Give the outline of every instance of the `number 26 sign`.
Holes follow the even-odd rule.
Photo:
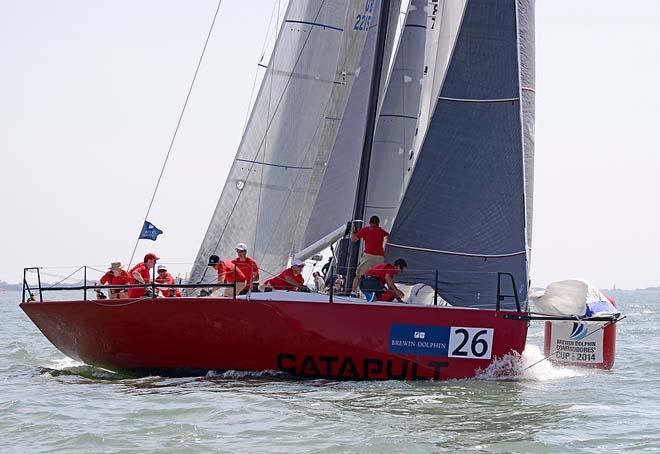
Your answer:
[[[448,357],[465,358],[490,359],[492,354],[493,328],[487,328],[451,327],[449,342]]]

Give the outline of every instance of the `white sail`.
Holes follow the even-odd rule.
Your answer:
[[[204,275],[208,255],[230,256],[237,241],[247,243],[252,256],[259,261],[266,274],[277,272],[285,264],[291,249],[295,227],[309,182],[323,128],[324,115],[334,86],[342,81],[337,72],[338,59],[345,28],[353,23],[347,15],[348,0],[291,0],[290,2],[248,123],[228,177],[191,272],[191,281],[197,281]],[[288,243],[280,239],[289,237]]]
[[[322,249],[337,240],[343,231],[342,226],[351,219],[360,162],[365,137],[368,111],[369,91],[374,70],[373,63],[376,44],[379,5],[379,1],[371,2],[373,11],[373,20],[367,30],[366,41],[359,65],[358,75],[352,88],[349,101],[342,117],[333,150],[327,163],[327,167],[307,225],[301,245],[304,254],[297,254],[298,257],[307,256],[315,252],[311,245]],[[393,55],[395,32],[400,13],[400,1],[391,1],[388,20],[388,30],[382,68],[379,100],[381,105],[386,86],[385,82]]]
[[[323,249],[335,241],[342,234],[333,232],[323,237],[319,237],[308,251],[299,251],[305,231],[319,192],[346,108],[348,99],[358,75],[365,73],[358,67],[364,51],[368,27],[364,25],[368,20],[370,25],[373,23],[372,11],[366,11],[369,6],[372,10],[376,6],[367,0],[351,0],[348,7],[347,22],[340,51],[337,69],[337,82],[333,87],[323,120],[316,157],[304,202],[298,216],[298,220],[294,233],[291,254],[304,259]],[[361,19],[370,15],[372,19]],[[337,230],[343,232],[343,228]]]
[[[405,177],[407,172],[420,109],[420,98],[424,68],[424,57],[427,32],[427,0],[412,0],[408,7],[408,11],[378,119],[374,139],[368,183],[366,210],[366,219],[375,214],[380,217],[382,227],[388,230],[391,226],[397,211],[405,187]]]

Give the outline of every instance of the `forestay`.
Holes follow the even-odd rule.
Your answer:
[[[333,87],[342,83],[342,75],[337,73],[339,55],[345,28],[353,23],[347,15],[348,0],[291,0],[289,5],[249,120],[214,214],[195,261],[190,280],[198,281],[204,273],[209,254],[231,255],[236,242],[247,243],[251,254],[260,264],[266,274],[278,272],[285,263],[292,249],[293,236],[310,179],[324,123],[324,117]]]
[[[515,0],[468,0],[454,48],[416,165],[394,224],[386,251],[386,260],[405,257],[411,269],[400,278],[408,282],[436,283],[434,270],[439,270],[439,292],[451,305],[464,306],[495,307],[499,271],[513,274],[521,300],[527,300],[527,269],[525,172],[531,168],[524,146],[522,122],[523,106],[520,55],[526,55],[533,60],[532,34],[521,40],[519,30],[533,30],[533,14],[520,15],[518,11],[530,11],[528,1],[520,7]],[[501,294],[512,295],[514,290],[507,278],[501,278]],[[514,308],[514,298],[504,298],[502,308]]]

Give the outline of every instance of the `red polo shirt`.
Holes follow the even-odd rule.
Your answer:
[[[226,259],[219,262],[217,266],[218,278],[218,282],[234,283],[234,275],[236,276],[236,282],[246,282],[246,278],[245,274],[241,271],[240,267],[237,267],[231,260]],[[234,269],[237,272],[234,274]]]
[[[245,260],[241,260],[237,257],[232,260],[232,262],[243,274],[247,279],[248,285],[251,285],[253,278],[254,273],[258,271],[258,265],[256,261],[248,256]]]
[[[292,268],[288,268],[283,271],[277,276],[266,281],[266,284],[270,284],[274,289],[287,290],[297,290],[298,286],[294,286],[289,283],[284,279],[288,276],[292,278],[301,285],[305,284],[302,274],[294,275]]]
[[[129,284],[132,278],[125,270],[121,270],[120,275],[116,276],[112,271],[109,271],[102,276],[100,280],[100,284],[103,285],[107,284],[110,285],[124,285]]]
[[[355,235],[359,238],[364,240],[364,252],[368,254],[379,256],[384,256],[383,241],[390,234],[379,226],[373,225],[375,226],[370,225],[359,230]]]
[[[130,279],[130,284],[142,284],[133,277],[133,273],[136,272],[140,274],[144,280],[147,285],[151,282],[151,273],[145,262],[143,262],[136,265],[129,271]],[[129,288],[128,291],[128,298],[139,298],[145,295],[146,288]]]
[[[385,277],[388,275],[392,276],[392,279],[397,274],[397,270],[393,265],[389,264],[380,264],[368,269],[365,273],[366,276],[373,276],[379,279],[380,285],[384,287],[386,283]]]
[[[168,272],[164,273],[159,273],[155,279],[156,283],[173,285],[176,284],[175,278]],[[162,288],[164,289],[160,289],[164,297],[182,297],[180,290],[178,289]]]
[[[140,282],[133,278],[133,273],[138,272],[147,284],[151,282],[151,273],[149,269],[146,264],[147,263],[142,262],[134,266],[129,272],[132,284],[140,284]]]

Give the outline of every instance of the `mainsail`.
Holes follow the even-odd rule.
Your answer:
[[[528,280],[528,241],[526,237],[526,223],[531,224],[531,212],[527,212],[526,188],[532,180],[525,177],[532,169],[533,150],[525,149],[531,142],[531,126],[523,121],[531,121],[534,105],[524,105],[530,98],[521,96],[533,79],[533,33],[532,0],[468,0],[453,51],[415,168],[393,227],[386,251],[387,260],[405,257],[411,270],[401,277],[410,283],[423,282],[436,285],[436,272],[439,294],[453,305],[491,307],[497,300],[497,289],[503,295],[513,295],[514,289],[507,273],[513,276],[520,299],[526,300]],[[502,308],[513,308],[514,299],[506,296],[502,301]]]
[[[344,83],[346,71],[343,67],[338,73],[338,62],[346,63],[346,59],[340,59],[340,49],[351,49],[354,43],[344,44],[353,34],[343,33],[346,27],[352,27],[354,18],[347,15],[348,6],[357,3],[346,0],[291,0],[290,2],[248,123],[216,209],[195,261],[190,280],[196,282],[204,275],[208,255],[215,254],[225,256],[232,254],[234,245],[238,242],[247,243],[251,254],[260,264],[266,275],[277,272],[286,262],[292,249],[293,237],[307,190],[324,127],[325,114],[334,88]]]

